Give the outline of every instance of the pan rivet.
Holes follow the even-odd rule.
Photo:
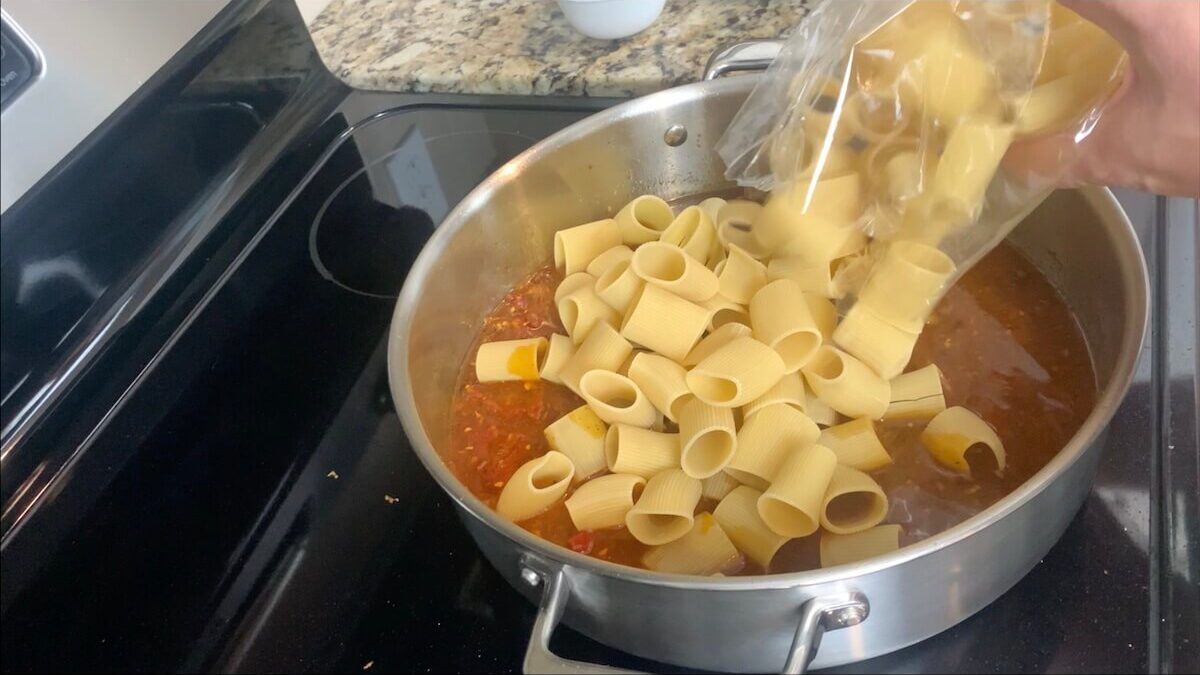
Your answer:
[[[532,570],[528,569],[523,569],[521,572],[522,579],[531,586],[537,586],[540,582],[540,576]]]
[[[675,147],[682,145],[687,139],[688,134],[687,130],[683,125],[675,124],[668,128],[664,135],[664,141],[668,146]]]

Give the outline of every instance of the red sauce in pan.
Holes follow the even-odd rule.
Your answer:
[[[1050,283],[1014,249],[1002,244],[968,272],[942,300],[919,340],[909,370],[935,362],[943,371],[947,405],[962,405],[977,413],[997,430],[1007,450],[1008,468],[1001,474],[982,470],[972,480],[940,468],[917,439],[923,423],[880,423],[879,434],[896,463],[872,474],[888,494],[891,507],[887,521],[905,526],[904,544],[938,533],[981,511],[1015,489],[1045,465],[1072,436],[1092,409],[1096,394],[1095,380],[1085,342],[1073,317]],[[542,429],[583,402],[564,386],[541,382],[479,383],[475,380],[473,355],[464,366],[453,404],[453,435],[442,455],[456,476],[478,497],[493,507],[505,482],[521,464],[548,451]],[[476,343],[562,333],[552,296],[561,277],[551,268],[543,268],[510,291],[484,321]],[[549,541],[595,557],[639,567],[646,548],[623,529],[592,532],[577,532],[561,503],[520,525]],[[815,536],[788,542],[773,561],[769,572],[796,571],[818,567]],[[755,574],[765,571],[748,564],[738,573]],[[700,510],[711,510],[715,505],[701,501]]]

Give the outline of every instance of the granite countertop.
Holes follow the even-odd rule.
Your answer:
[[[408,92],[629,97],[699,80],[708,57],[718,48],[745,39],[781,36],[806,14],[805,0],[669,0],[660,18],[642,33],[620,40],[595,40],[573,30],[553,0],[335,0],[309,25],[317,48],[329,69],[348,84],[360,89]]]

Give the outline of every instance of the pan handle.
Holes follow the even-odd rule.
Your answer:
[[[550,652],[550,639],[562,616],[571,593],[570,580],[561,566],[553,566],[527,555],[521,563],[521,577],[529,585],[543,587],[541,601],[523,663],[523,673],[530,674],[568,673],[574,675],[639,675],[638,671],[623,670],[601,665],[565,659]]]
[[[841,629],[859,624],[869,616],[869,603],[865,595],[856,591],[847,592],[816,597],[805,602],[801,609],[801,618],[786,663],[782,672],[789,675],[807,672],[807,668],[815,656],[823,635],[827,631]]]
[[[783,46],[783,41],[778,39],[757,39],[737,43],[719,50],[712,55],[706,64],[703,79],[707,81],[716,79],[728,73],[735,72],[765,70],[780,52]]]
[[[543,587],[541,601],[523,663],[523,672],[527,674],[564,673],[575,675],[642,675],[638,672],[561,658],[550,651],[550,640],[562,616],[571,593],[570,580],[562,567],[549,564],[531,556],[525,556],[521,564],[521,577],[528,585]],[[805,673],[816,653],[825,632],[859,624],[869,616],[869,604],[865,595],[856,590],[809,599],[801,607],[801,617],[782,673],[789,674]]]

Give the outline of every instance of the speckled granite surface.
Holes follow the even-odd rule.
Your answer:
[[[364,89],[415,92],[615,96],[634,96],[697,80],[711,52],[737,40],[784,35],[805,13],[805,0],[669,0],[661,17],[642,33],[620,40],[596,40],[575,32],[552,0],[334,0],[309,26],[319,51],[330,70],[352,86]]]

